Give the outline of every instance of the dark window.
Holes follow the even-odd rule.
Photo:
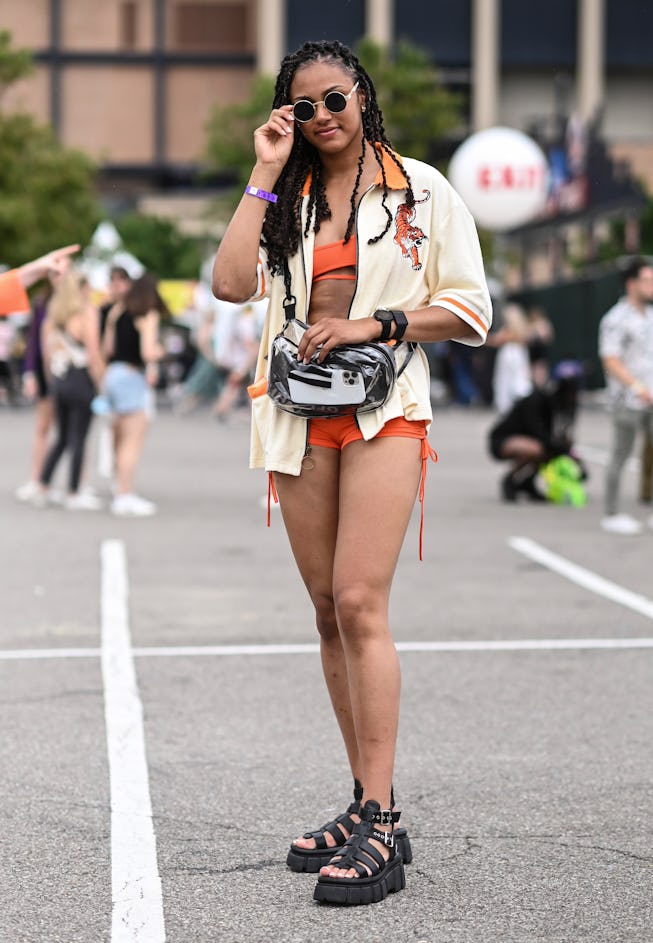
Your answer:
[[[503,66],[550,66],[574,66],[576,61],[577,31],[577,0],[503,0],[501,16],[501,58]]]
[[[121,4],[120,11],[120,42],[123,49],[134,49],[137,44],[137,3],[133,0],[126,0]]]
[[[653,4],[641,0],[608,0],[606,18],[606,59],[608,67],[653,67]]]
[[[248,8],[244,3],[217,3],[181,2],[176,5],[174,13],[172,46],[177,49],[218,52],[243,52],[249,49]]]
[[[365,35],[365,0],[329,0],[331,2],[309,3],[304,0],[287,0],[287,51],[293,52],[306,41],[338,40],[351,48]]]
[[[471,57],[471,0],[431,0],[431,2],[418,4],[416,16],[406,16],[407,6],[402,3],[395,3],[394,33],[398,40],[403,39],[427,51],[435,65],[444,68],[469,68]]]

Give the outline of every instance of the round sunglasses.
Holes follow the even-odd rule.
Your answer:
[[[293,104],[293,115],[296,120],[301,123],[305,123],[314,119],[318,105],[323,104],[328,111],[333,114],[338,114],[344,111],[349,100],[359,86],[358,80],[347,95],[339,91],[332,91],[328,93],[322,101],[315,102],[305,99],[301,99]]]

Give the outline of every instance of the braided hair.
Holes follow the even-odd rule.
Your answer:
[[[381,150],[396,164],[406,181],[406,203],[412,207],[414,199],[410,178],[393,152],[386,134],[372,79],[349,48],[337,41],[306,42],[296,51],[283,59],[277,78],[272,108],[276,109],[289,102],[291,84],[297,70],[310,63],[324,61],[340,65],[357,82],[365,98],[366,107],[362,114],[362,136],[358,170],[350,201],[351,205],[344,241],[348,242],[354,230],[357,192],[363,169],[366,143],[370,144],[381,171],[383,183],[382,205],[387,217],[384,230],[369,240],[369,245],[378,242],[388,231],[392,222],[392,215],[387,205],[388,188]],[[315,234],[319,231],[321,222],[332,217],[327,199],[318,150],[300,133],[296,132],[290,156],[275,186],[279,202],[268,207],[262,230],[263,241],[267,249],[271,272],[276,275],[283,271],[285,259],[297,252],[300,240],[302,191],[308,174],[312,173],[305,236],[313,226]]]

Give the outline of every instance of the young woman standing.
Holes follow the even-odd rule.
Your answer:
[[[256,160],[247,189],[222,240],[215,262],[213,287],[216,297],[236,303],[268,294],[270,301],[257,365],[250,463],[271,473],[295,559],[315,608],[325,678],[355,782],[355,797],[346,814],[292,843],[287,862],[296,870],[319,871],[315,900],[357,905],[375,902],[404,886],[403,856],[395,840],[392,783],[399,710],[400,669],[388,622],[388,601],[393,574],[430,450],[426,438],[431,413],[428,365],[421,348],[416,349],[385,405],[371,412],[334,419],[306,420],[277,409],[264,391],[269,346],[284,322],[285,262],[299,317],[309,323],[298,352],[302,360],[321,359],[335,346],[390,338],[429,342],[455,339],[476,346],[484,341],[492,316],[476,231],[468,211],[441,175],[428,165],[395,154],[387,138],[372,81],[351,51],[337,42],[308,43],[281,63],[270,117],[254,134]]]
[[[89,300],[86,282],[78,273],[70,270],[58,278],[42,328],[42,341],[46,374],[50,377],[57,431],[56,439],[46,457],[40,475],[40,492],[31,500],[43,506],[47,503],[47,491],[57,466],[66,450],[70,451],[69,489],[63,505],[70,510],[98,510],[101,504],[96,497],[79,489],[86,443],[92,419],[91,402],[102,379],[103,365],[100,354],[97,309]]]
[[[156,279],[147,273],[131,283],[122,300],[116,303],[107,314],[102,342],[103,355],[109,361],[104,382],[104,392],[114,417],[115,494],[111,504],[112,513],[119,516],[141,517],[154,515],[157,505],[134,493],[134,483],[149,421],[148,409],[150,389],[155,386],[158,378],[158,364],[164,354],[159,339],[160,316],[168,313],[156,286]]]

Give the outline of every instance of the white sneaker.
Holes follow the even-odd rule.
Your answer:
[[[601,526],[603,530],[610,533],[628,536],[636,535],[641,533],[642,527],[641,523],[632,517],[626,514],[615,514],[604,517],[601,521]]]
[[[41,487],[39,483],[34,481],[28,481],[16,489],[14,494],[15,494],[16,499],[22,502],[28,502],[41,493]]]
[[[99,500],[99,492],[93,487],[89,485],[83,485],[79,487],[79,488],[77,493],[87,495]]]
[[[155,504],[135,494],[121,494],[115,496],[111,504],[111,511],[114,515],[121,516],[136,516],[141,517],[154,515],[157,509]]]
[[[76,493],[67,495],[63,502],[64,509],[76,511],[81,510],[89,510],[93,511],[100,510],[103,505],[101,500],[95,495],[81,490]]]
[[[41,509],[47,508],[51,503],[49,499],[49,492],[39,487],[37,491],[29,498],[29,504],[36,508]]]
[[[62,505],[64,502],[64,496],[61,491],[54,489],[45,489],[38,483],[29,483],[34,486],[30,491],[28,497],[18,498],[22,501],[38,508],[43,508],[56,505]],[[23,494],[29,493],[24,490]]]

